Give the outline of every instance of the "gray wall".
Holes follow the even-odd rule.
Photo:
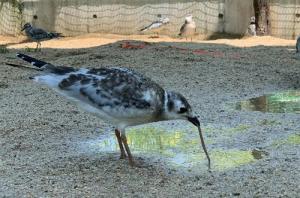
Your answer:
[[[15,17],[19,13],[7,3],[3,0],[0,4],[0,34],[8,34],[15,35],[19,33],[21,23],[27,22],[31,22],[35,25],[51,31],[61,32],[65,35],[70,36],[96,32],[106,33],[127,34],[137,34],[139,29],[155,20],[157,14],[161,14],[170,18],[170,24],[166,27],[162,33],[172,36],[177,35],[180,27],[184,21],[184,17],[188,14],[192,14],[197,25],[197,32],[207,36],[221,32],[237,34],[245,34],[248,25],[250,16],[254,15],[252,1],[238,0],[100,0],[24,0],[24,8],[22,13],[22,17]],[[296,19],[295,12],[300,14],[299,7],[299,0],[271,0],[271,14],[272,34],[276,36],[287,38],[292,38],[299,34],[299,18]],[[38,19],[33,19],[33,15],[37,15]],[[97,14],[97,18],[92,17]]]
[[[244,0],[226,0],[225,7],[225,32],[227,33],[240,34],[244,34],[246,31],[249,24],[250,18],[252,16],[254,16],[254,9],[252,0],[242,1]]]

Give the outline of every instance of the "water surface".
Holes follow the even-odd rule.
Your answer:
[[[235,108],[238,110],[259,111],[263,112],[280,113],[300,113],[300,91],[298,90],[294,90],[292,91],[287,91],[270,94],[264,95],[256,98],[252,98],[248,100],[242,101],[235,104]]]
[[[127,137],[129,146],[134,156],[141,155],[157,159],[161,159],[172,167],[184,168],[187,170],[200,170],[207,171],[207,160],[200,144],[200,139],[196,127],[195,129],[173,130],[166,130],[154,127],[145,127],[143,128],[133,128],[128,130]],[[205,138],[206,145],[212,161],[212,170],[224,170],[251,163],[263,157],[259,152],[260,151],[233,149],[228,150],[219,148],[217,149],[210,149],[209,145],[214,142],[212,139],[208,138],[206,133]],[[119,153],[119,147],[116,138],[112,135],[90,142],[89,143],[89,147],[100,152],[110,152]],[[228,130],[228,133],[232,130]]]

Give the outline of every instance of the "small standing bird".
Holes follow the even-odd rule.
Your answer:
[[[120,158],[124,158],[128,157],[130,165],[135,165],[134,161],[127,143],[125,128],[131,126],[160,121],[180,119],[189,121],[197,127],[199,132],[201,143],[208,160],[208,165],[210,169],[210,159],[205,146],[200,126],[199,120],[193,115],[191,107],[185,98],[180,94],[175,92],[167,91],[150,79],[129,69],[116,67],[109,68],[77,69],[70,67],[59,67],[36,59],[26,55],[18,53],[17,56],[42,70],[43,74],[33,78],[36,82],[45,84],[70,100],[76,103],[83,109],[116,126],[115,134],[117,138],[121,154]]]
[[[192,41],[192,37],[195,35],[196,31],[196,24],[193,20],[193,19],[192,15],[189,15],[185,17],[185,23],[181,26],[179,36],[183,36],[186,37],[186,41],[188,37],[191,37],[191,41]]]
[[[24,31],[25,29],[25,32],[28,38],[36,42],[37,42],[36,51],[40,48],[41,51],[41,41],[48,40],[55,38],[62,37],[61,33],[49,32],[46,31],[42,29],[38,28],[34,28],[30,23],[25,23],[21,31]]]
[[[296,53],[300,53],[300,36],[299,36],[296,43]]]
[[[150,30],[156,33],[157,34],[156,37],[153,36],[152,38],[159,38],[159,33],[163,28],[164,26],[168,24],[170,20],[168,19],[170,18],[165,17],[161,17],[161,15],[158,15],[159,19],[153,22],[149,25],[145,27],[140,30],[142,32],[148,31]]]
[[[256,33],[256,20],[255,16],[251,16],[253,17],[250,17],[250,25],[249,23],[248,28],[246,34],[253,36],[254,36],[258,35]]]

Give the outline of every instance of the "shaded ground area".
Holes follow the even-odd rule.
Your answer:
[[[223,40],[189,43],[177,39],[163,38],[156,40],[148,39],[144,36],[128,37],[106,35],[101,37],[93,35],[74,38],[66,38],[42,43],[45,48],[39,53],[30,52],[24,46],[35,47],[34,43],[26,43],[8,46],[9,51],[0,53],[0,192],[2,196],[18,197],[45,196],[70,196],[155,197],[159,196],[172,197],[194,196],[213,197],[228,197],[232,196],[253,197],[297,197],[300,193],[299,139],[300,133],[299,114],[288,113],[282,114],[231,110],[227,104],[278,91],[300,89],[300,61],[293,58],[295,51],[294,46],[295,42],[270,37],[235,40]],[[14,54],[19,51],[23,52],[58,65],[70,65],[76,67],[122,66],[131,68],[146,75],[167,89],[179,91],[188,98],[196,114],[200,116],[207,142],[208,149],[212,154],[212,163],[217,162],[212,173],[204,171],[206,165],[205,161],[199,164],[199,171],[173,167],[168,164],[169,157],[162,154],[158,158],[144,152],[136,152],[135,157],[145,168],[130,168],[126,160],[119,160],[119,151],[105,152],[89,144],[103,135],[114,135],[112,127],[95,117],[84,112],[48,88],[34,83],[28,78],[38,72],[26,69],[6,67],[4,62],[23,63],[16,59]],[[172,138],[179,141],[176,135],[178,131],[191,134],[196,130],[183,121],[172,121],[156,123],[131,129],[133,134],[145,133],[145,130],[168,131],[165,139]],[[228,160],[239,161],[246,162],[218,169],[217,164],[228,164]],[[202,154],[200,144],[191,144],[192,152]],[[0,37],[0,44],[13,43],[14,39]],[[145,145],[151,137],[143,139],[136,134],[141,145]],[[147,42],[127,41],[123,40],[142,39]]]

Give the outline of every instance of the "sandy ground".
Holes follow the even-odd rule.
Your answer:
[[[300,114],[280,114],[238,111],[227,109],[226,104],[277,91],[300,88],[300,61],[294,59],[295,41],[268,37],[261,37],[242,39],[223,39],[211,41],[201,41],[189,42],[172,38],[149,39],[145,36],[132,36],[98,35],[89,35],[43,42],[43,52],[28,52],[28,47],[35,47],[34,43],[17,44],[24,38],[0,37],[0,44],[8,44],[9,52],[0,54],[0,197],[7,197],[187,197],[298,197],[300,193],[300,145],[296,142],[273,145],[277,141],[283,141],[292,135],[300,135]],[[143,155],[136,156],[137,161],[146,166],[142,168],[130,168],[127,161],[118,159],[119,153],[89,152],[78,147],[79,143],[95,139],[104,133],[114,135],[112,126],[103,122],[97,118],[84,112],[50,89],[29,80],[37,71],[20,68],[7,67],[4,62],[24,64],[15,58],[15,53],[20,51],[58,65],[70,65],[76,67],[122,66],[131,68],[150,77],[167,89],[179,91],[188,98],[195,112],[199,115],[204,127],[211,126],[215,129],[230,128],[243,125],[250,126],[242,133],[236,133],[225,139],[222,131],[204,135],[215,143],[207,144],[208,150],[217,149],[238,149],[245,150],[257,148],[264,151],[267,155],[253,163],[220,171],[193,173],[188,174],[165,165],[164,161],[156,160]],[[119,47],[126,42],[122,40],[143,40],[151,43],[135,42],[135,46],[143,46],[143,49],[126,49]],[[156,126],[176,127],[187,123],[174,121],[173,122],[155,123]]]

